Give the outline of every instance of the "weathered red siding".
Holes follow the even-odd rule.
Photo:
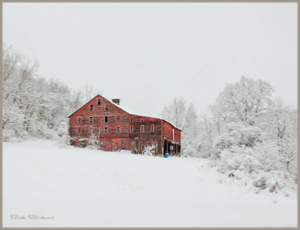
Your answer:
[[[165,121],[160,119],[135,115],[129,113],[120,108],[116,104],[100,95],[99,94],[79,109],[69,116],[69,131],[72,141],[71,145],[80,146],[80,141],[82,141],[82,146],[88,145],[88,139],[91,134],[90,130],[92,129],[93,134],[97,135],[101,144],[101,148],[106,151],[117,151],[121,149],[128,149],[135,153],[142,153],[144,147],[152,143],[157,144],[157,150],[156,154],[161,155],[166,152],[166,148],[164,146],[166,141],[180,146],[180,133],[181,131]],[[101,105],[98,105],[98,99],[101,99]],[[141,132],[141,126],[144,126],[144,132]],[[150,129],[153,124],[154,126],[154,132]],[[105,133],[105,128],[106,126],[109,132]],[[119,104],[119,99],[114,101]],[[129,127],[133,127],[132,133]],[[92,117],[92,124],[90,121],[90,117]],[[119,133],[117,133],[117,128],[119,128]],[[92,112],[90,109],[92,104]],[[107,123],[105,117],[107,117]]]
[[[176,128],[170,124],[166,122],[164,122],[164,131],[163,131],[164,133],[164,137],[169,139],[170,140],[180,143],[181,137],[181,131]]]

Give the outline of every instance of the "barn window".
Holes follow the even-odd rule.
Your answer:
[[[130,128],[130,133],[133,133],[133,125],[131,125]]]
[[[144,119],[141,119],[141,122],[144,122]]]
[[[93,128],[91,126],[89,129],[90,134],[91,133],[93,133]]]
[[[122,140],[121,143],[121,145],[125,145],[125,140]]]
[[[141,125],[140,128],[140,133],[144,133],[144,125]]]
[[[90,123],[93,123],[93,117],[90,117]]]
[[[108,104],[105,104],[105,111],[108,111]]]
[[[155,132],[155,125],[153,123],[151,126],[151,131],[152,133]]]
[[[133,122],[133,118],[130,118],[130,122]]]
[[[78,117],[77,123],[80,123],[81,121],[81,117]]]
[[[117,122],[120,122],[120,118],[121,118],[118,114],[117,118]]]
[[[101,105],[101,99],[98,99],[97,101],[97,105]]]
[[[105,127],[104,129],[104,133],[108,133],[108,127]]]
[[[105,123],[108,123],[108,116],[105,116]]]
[[[120,127],[118,125],[116,132],[119,133],[120,133]]]
[[[93,111],[93,105],[90,105],[90,111]]]
[[[78,128],[78,133],[80,133],[80,128]]]

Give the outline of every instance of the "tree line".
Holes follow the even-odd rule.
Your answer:
[[[2,55],[3,59],[2,78],[2,97],[3,95],[2,119],[3,141],[16,141],[20,139],[27,139],[31,137],[39,137],[51,139],[62,138],[67,138],[68,132],[68,121],[67,116],[72,112],[80,107],[86,101],[99,92],[91,86],[87,85],[78,90],[72,90],[69,86],[54,78],[48,80],[39,74],[39,66],[38,62],[29,58],[19,54],[9,46],[3,45]]]
[[[234,177],[242,181],[247,177],[251,176],[256,187],[263,188],[267,187],[272,191],[284,187],[288,184],[296,190],[297,180],[297,164],[298,160],[297,139],[298,130],[297,123],[297,110],[290,105],[286,104],[283,99],[277,98],[273,99],[272,96],[274,89],[268,82],[261,80],[256,80],[242,76],[239,81],[235,83],[226,85],[213,104],[209,105],[206,113],[198,114],[193,103],[188,103],[184,98],[180,97],[175,98],[164,107],[160,115],[173,124],[182,129],[182,146],[183,156],[206,158],[211,159],[211,166],[215,167],[218,171],[230,177]]]

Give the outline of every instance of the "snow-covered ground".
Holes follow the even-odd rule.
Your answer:
[[[264,191],[258,194],[246,187],[236,186],[233,179],[223,180],[223,176],[207,166],[208,161],[203,159],[171,157],[165,158],[136,155],[125,152],[108,152],[70,147],[60,148],[54,141],[37,140],[18,143],[3,143],[3,227],[152,227],[297,227],[297,197],[295,193],[286,198],[282,193],[274,194]],[[50,219],[29,219],[28,215],[34,215]],[[12,219],[11,214],[26,218],[16,220]]]

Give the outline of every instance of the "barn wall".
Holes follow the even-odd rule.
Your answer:
[[[142,153],[143,150],[145,146],[150,145],[153,143],[157,143],[157,154],[161,154],[162,143],[161,142],[162,131],[161,120],[153,118],[132,115],[128,118],[130,119],[129,126],[133,126],[133,133],[129,133],[129,137],[131,138],[132,142],[132,146],[137,149],[136,153]],[[141,125],[144,125],[144,132],[142,133],[141,134],[140,129]],[[151,125],[155,125],[155,129],[154,132],[151,132]],[[132,118],[132,123],[131,121]]]
[[[164,121],[163,124],[163,136],[171,140],[173,140],[179,143],[181,143],[181,131],[176,128],[170,124]],[[173,136],[173,131],[171,130],[174,130],[174,134]]]
[[[88,138],[90,135],[90,126],[94,134],[104,138],[128,138],[128,128],[129,130],[128,121],[128,114],[119,108],[115,106],[110,102],[104,98],[99,95],[82,107],[69,118],[69,122],[70,126],[69,131],[71,137],[84,138]],[[103,132],[105,127],[109,128],[108,129],[108,133]],[[101,99],[101,105],[97,105],[98,99]],[[93,105],[93,111],[90,111],[90,105]],[[120,133],[117,133],[117,127],[120,127]],[[108,123],[105,122],[105,117],[108,117]],[[108,106],[108,111],[105,110],[106,103]],[[118,115],[120,117],[120,121],[116,120]],[[92,117],[92,123],[90,123],[90,117]],[[78,119],[80,116],[80,123],[78,123]],[[80,129],[80,133],[78,133],[78,129]]]

